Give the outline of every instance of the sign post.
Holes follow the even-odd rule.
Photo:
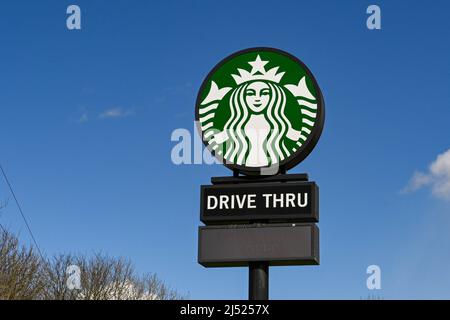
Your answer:
[[[313,75],[301,61],[286,52],[271,48],[253,48],[237,52],[223,60],[208,74],[201,87],[196,102],[196,120],[203,142],[211,153],[227,167],[233,171],[233,177],[213,177],[210,184],[201,186],[200,219],[205,225],[199,228],[198,262],[205,267],[236,267],[249,266],[249,300],[265,300],[269,298],[269,266],[306,265],[319,265],[319,231],[316,224],[319,220],[319,188],[315,182],[309,181],[307,174],[286,174],[287,170],[293,168],[308,156],[320,138],[324,122],[324,103],[320,89]]]
[[[269,264],[266,262],[251,262],[249,265],[249,300],[268,300],[269,296]]]

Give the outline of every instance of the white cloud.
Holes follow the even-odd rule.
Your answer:
[[[133,114],[133,111],[129,110],[123,110],[123,109],[119,107],[115,107],[110,109],[109,109],[99,114],[99,118],[101,119],[120,118],[129,116]]]
[[[445,152],[437,156],[436,160],[431,163],[427,173],[424,173],[416,171],[413,175],[408,184],[402,191],[404,193],[408,193],[413,192],[424,187],[430,187],[433,195],[438,198],[450,201],[450,149]]]
[[[88,121],[89,120],[88,115],[86,112],[82,114],[78,120],[79,123],[83,123]]]

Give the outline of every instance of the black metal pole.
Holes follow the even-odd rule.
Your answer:
[[[249,262],[249,300],[269,300],[269,266],[268,262]]]

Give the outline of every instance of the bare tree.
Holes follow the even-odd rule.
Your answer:
[[[167,286],[162,280],[158,278],[156,274],[149,274],[145,275],[141,281],[144,283],[146,292],[148,292],[151,296],[156,297],[157,300],[180,300],[187,299],[187,295],[183,295]]]
[[[67,273],[68,267],[74,264],[75,258],[69,254],[65,255],[61,254],[56,256],[51,260],[46,262],[46,266],[43,271],[43,278],[46,285],[45,285],[41,294],[40,298],[46,300],[75,300],[78,294],[77,290],[71,290],[67,283],[68,277]]]
[[[61,254],[45,261],[31,248],[20,246],[17,237],[5,230],[0,229],[0,299],[26,299],[49,300],[161,300],[184,299],[185,297],[169,287],[154,274],[150,274],[141,276],[136,273],[132,264],[129,260],[98,254],[89,257],[82,255]],[[79,276],[80,288],[73,288],[68,285],[69,275],[67,271],[70,266],[75,266],[80,271]]]
[[[134,272],[130,262],[120,258],[117,259],[97,254],[94,257],[90,258],[79,257],[77,263],[81,270],[81,283],[82,289],[80,293],[79,298],[87,300],[110,300],[125,299],[129,298],[133,299],[127,291],[127,287],[130,286],[133,280],[133,274]]]
[[[18,238],[2,228],[0,231],[0,299],[4,300],[7,299],[38,299],[41,292],[45,284],[40,276],[43,264],[39,257],[32,248],[28,248],[19,245]]]
[[[166,286],[155,274],[140,276],[137,275],[131,262],[122,258],[115,258],[100,254],[97,254],[89,258],[85,256],[60,255],[54,258],[47,268],[46,285],[44,299],[66,299],[89,300],[166,300],[181,299],[185,298],[184,296]],[[70,290],[67,285],[67,266],[75,265],[79,267],[80,271],[81,288],[79,290],[75,289]]]
[[[40,275],[43,264],[40,258],[34,250],[20,245],[17,237],[8,231],[0,224],[0,300],[11,299],[37,299],[44,285]],[[7,200],[0,204],[0,212],[7,204]]]

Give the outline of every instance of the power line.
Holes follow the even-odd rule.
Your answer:
[[[6,231],[2,224],[0,222],[0,228],[6,235]]]
[[[35,245],[42,260],[44,260],[43,256],[36,240],[29,224],[24,214],[20,204],[16,196],[4,170],[1,164],[0,165],[0,169],[5,180],[15,201],[23,220]]]
[[[7,201],[4,203],[0,203],[0,210],[2,210],[7,204],[8,202]],[[3,232],[5,235],[7,232],[6,230],[1,223],[0,224],[0,228]],[[1,214],[1,211],[0,212]]]

